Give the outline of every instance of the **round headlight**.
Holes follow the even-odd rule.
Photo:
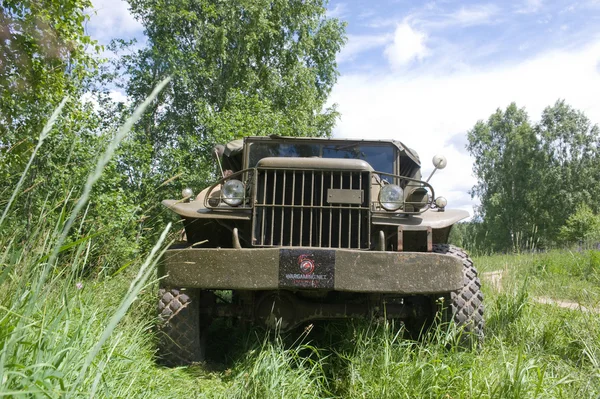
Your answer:
[[[447,201],[445,197],[441,197],[436,198],[435,203],[437,207],[442,209],[446,207],[447,203]]]
[[[403,189],[398,186],[393,184],[389,184],[384,186],[381,190],[379,196],[379,201],[384,209],[391,211],[399,209],[403,204],[404,200],[404,196]]]
[[[194,196],[192,189],[190,188],[184,188],[182,191],[182,197],[185,199],[189,199]]]
[[[245,194],[245,188],[243,183],[238,180],[233,179],[225,182],[222,188],[222,193],[223,201],[227,204],[231,206],[236,206],[240,205],[243,201]]]

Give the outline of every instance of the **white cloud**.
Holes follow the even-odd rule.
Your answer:
[[[421,59],[428,55],[428,50],[425,44],[427,37],[424,33],[413,29],[407,22],[403,22],[396,27],[393,42],[386,46],[384,53],[393,69],[398,69],[408,64],[414,60]]]
[[[392,16],[384,17],[374,16],[376,17],[369,18],[364,22],[361,25],[368,28],[379,29],[384,28],[388,28],[397,26],[398,22],[401,18],[397,16]]]
[[[327,16],[333,18],[342,18],[346,16],[347,12],[347,4],[345,3],[337,3],[331,10],[327,9]]]
[[[480,25],[486,25],[498,23],[501,18],[500,9],[497,5],[491,4],[482,4],[467,7],[463,6],[455,11],[451,12],[442,12],[434,8],[427,7],[408,16],[405,20],[410,21],[412,25],[430,31],[437,30],[441,30],[453,27],[459,27],[461,28]]]
[[[459,10],[445,16],[445,17],[440,23],[438,27],[459,26],[463,27],[488,24],[492,22],[492,18],[497,15],[499,10],[497,6],[492,4],[484,4],[471,7],[463,7]]]
[[[341,63],[353,60],[358,54],[371,49],[384,46],[392,40],[393,36],[389,34],[385,34],[381,35],[348,35],[348,41],[341,51],[337,58],[338,63]]]
[[[123,92],[119,90],[109,90],[108,95],[112,101],[117,102],[121,102],[127,105],[131,105],[131,99]],[[80,100],[85,103],[91,103],[93,108],[96,112],[100,110],[100,104],[97,96],[90,92],[86,92],[81,96]]]
[[[596,99],[600,89],[600,74],[597,68],[600,57],[600,39],[594,44],[576,51],[552,51],[523,62],[484,69],[471,68],[468,73],[460,72],[455,74],[425,71],[419,71],[418,75],[395,74],[377,75],[356,74],[342,76],[333,91],[330,102],[338,103],[342,118],[334,132],[335,136],[358,138],[388,138],[401,140],[420,153],[425,176],[432,170],[431,159],[436,153],[445,153],[449,162],[448,167],[434,176],[431,182],[436,189],[436,194],[446,196],[453,207],[457,206],[470,211],[477,202],[471,200],[467,192],[477,182],[471,174],[472,161],[460,144],[460,135],[464,135],[480,119],[486,119],[498,108],[504,108],[513,101],[520,107],[525,107],[533,120],[539,119],[543,109],[561,97],[574,107],[584,112],[594,123],[600,123],[600,102]]]
[[[518,13],[525,14],[534,13],[540,11],[543,5],[543,0],[525,0],[524,4],[523,4],[518,8],[516,12]]]
[[[123,91],[119,90],[111,90],[109,93],[110,98],[114,101],[117,102],[121,102],[127,105],[130,105],[131,101],[131,100]]]
[[[86,92],[81,96],[80,101],[84,103],[91,103],[94,110],[97,111],[99,110],[99,104],[95,96],[95,95],[90,92]]]
[[[124,0],[98,0],[93,2],[93,11],[89,12],[90,16],[90,20],[87,26],[90,35],[105,45],[112,39],[117,38],[129,39],[135,37],[139,37],[143,35],[143,27],[141,23],[134,18],[130,12],[129,4]]]
[[[494,5],[480,5],[469,8],[464,7],[448,16],[447,23],[452,25],[467,26],[486,24],[490,22],[492,17],[498,13],[498,7]]]

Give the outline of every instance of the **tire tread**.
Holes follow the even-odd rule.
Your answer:
[[[462,249],[453,245],[445,244],[434,244],[432,250],[435,253],[443,254],[455,257],[461,260],[463,264],[463,287],[456,291],[450,293],[450,305],[449,310],[451,313],[452,319],[458,326],[462,326],[466,332],[470,333],[476,337],[481,342],[484,336],[484,311],[483,294],[481,290],[481,283],[476,269],[469,255]]]
[[[199,290],[184,290],[172,288],[160,288],[159,293],[158,309],[159,323],[158,359],[164,365],[169,367],[186,365],[204,360],[199,311]]]

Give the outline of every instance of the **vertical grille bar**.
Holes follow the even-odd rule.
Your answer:
[[[320,189],[320,215],[319,236],[319,247],[323,246],[323,215],[324,211],[323,207],[324,195],[324,173],[325,172],[321,171],[321,175],[320,182],[321,182]]]
[[[273,193],[271,205],[272,205],[271,210],[272,208],[271,217],[271,226],[270,241],[269,245],[274,245],[273,236],[274,236],[275,218],[275,202],[277,183],[277,172],[273,170]]]
[[[342,236],[344,235],[342,231],[342,209],[343,205],[339,203],[338,208],[338,214],[339,222],[338,220],[339,225],[338,234],[338,248],[342,248]],[[340,190],[343,186],[343,173],[340,173]]]
[[[302,171],[302,185],[301,194],[302,192],[301,201],[301,205],[300,228],[300,232],[299,245],[302,246],[303,244],[303,231],[304,211],[304,207],[305,203],[304,199],[305,191],[305,173],[306,172]]]
[[[354,235],[354,233],[352,227],[352,220],[353,206],[351,205],[350,204],[348,214],[349,212],[349,229],[348,248],[351,248],[351,243],[352,239],[351,239]],[[353,189],[353,175],[351,172],[350,177],[350,189]]]
[[[358,221],[358,245],[360,249],[361,247],[361,242],[362,244],[361,237],[361,226],[362,216],[360,211],[359,210]],[[363,191],[362,182],[362,174],[359,174],[359,188],[363,193],[363,202],[366,201],[368,205],[370,203],[369,202],[365,192]]]
[[[329,243],[328,247],[331,248],[332,246],[332,228],[331,230],[332,222],[333,210],[330,206],[329,213]],[[330,185],[329,187],[333,188],[334,186],[334,182],[333,173],[331,173],[330,178]]]
[[[315,184],[315,180],[314,171],[312,171],[311,174],[311,196],[310,205],[311,205],[310,212],[310,217],[309,238],[309,246],[313,247],[313,238],[312,240],[313,234],[312,235],[313,228],[313,219],[314,207],[313,209],[314,203],[314,196],[315,190],[314,186]]]
[[[264,207],[261,209],[262,221],[261,227],[260,244],[264,246],[265,228],[265,224],[266,210]],[[263,195],[262,199],[265,204],[266,202],[266,197],[268,182],[268,174],[265,170],[264,177],[264,183]]]
[[[281,213],[280,234],[280,238],[279,242],[283,244],[284,234],[284,230],[285,210],[285,206],[284,206],[282,207],[281,208]],[[286,181],[287,173],[283,172],[283,185],[282,204],[285,205],[286,203],[286,190],[287,192]]]
[[[293,246],[293,235],[294,229],[293,231],[294,224],[295,210],[294,205],[296,205],[295,189],[296,175],[295,171],[292,171],[292,203],[291,214],[290,231],[290,235],[289,246]]]

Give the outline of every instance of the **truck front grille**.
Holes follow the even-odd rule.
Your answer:
[[[370,192],[370,173],[355,171],[327,171],[264,169],[258,168],[254,202],[253,233],[252,241],[254,246],[296,246],[338,248],[368,249],[370,245],[370,214],[369,210]],[[329,189],[346,190],[355,196],[361,190],[363,199],[351,201],[356,203],[329,203],[328,196],[333,192]]]

